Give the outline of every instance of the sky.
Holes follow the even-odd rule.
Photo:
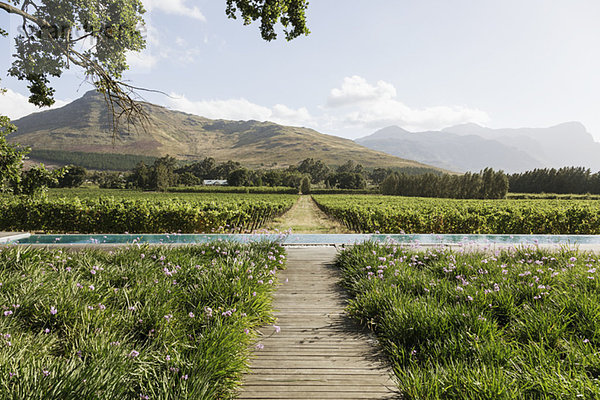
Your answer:
[[[174,109],[213,118],[244,120],[252,119],[313,128],[321,132],[351,138],[366,136],[383,127],[397,125],[412,131],[434,130],[469,121],[494,128],[545,127],[569,121],[581,121],[600,142],[600,3],[596,0],[343,0],[310,1],[307,18],[311,34],[287,42],[282,35],[273,43],[261,40],[257,24],[244,26],[240,20],[226,19],[224,0],[144,0],[147,11],[144,32],[148,45],[144,53],[128,55],[131,67],[125,78],[134,85],[159,90],[167,94],[141,93],[146,100]],[[16,119],[36,110],[27,103],[26,85],[2,74],[0,84],[10,90],[0,100],[0,112]],[[80,71],[71,70],[54,82],[58,107],[79,97],[91,88]],[[11,62],[12,39],[0,37],[0,71],[6,71]],[[0,25],[15,33],[20,20],[0,13]]]

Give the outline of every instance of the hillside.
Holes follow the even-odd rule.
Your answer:
[[[405,167],[434,168],[427,165],[368,149],[350,140],[320,133],[311,129],[278,125],[270,122],[212,120],[144,102],[149,119],[144,130],[131,126],[122,126],[120,135],[113,144],[107,109],[102,97],[94,92],[88,92],[81,98],[61,108],[32,114],[15,121],[18,131],[9,136],[9,140],[38,149],[162,156],[168,154],[180,159],[195,160],[206,157],[212,157],[219,161],[236,160],[248,166],[283,166],[297,163],[308,157],[318,158],[331,165],[340,165],[349,160],[359,162],[367,167]]]
[[[456,171],[478,171],[487,167],[511,171],[526,170],[541,167],[541,163],[516,148],[504,145],[496,141],[482,138],[474,135],[464,136],[443,132],[430,131],[414,133],[395,126],[391,126],[380,130],[369,136],[357,140],[357,143],[373,149],[386,152],[401,157],[414,159],[432,165]]]
[[[600,170],[600,143],[596,143],[581,123],[571,122],[547,128],[497,129],[484,128],[475,124],[466,124],[444,129],[440,131],[410,132],[396,126],[391,126],[380,130],[366,137],[355,140],[360,144],[375,150],[382,151],[400,157],[414,160],[439,167],[457,171],[479,171],[487,167],[503,170],[510,173],[520,172],[537,168],[558,168],[566,166],[583,166],[596,171]]]
[[[445,133],[461,135],[475,135],[520,149],[539,162],[542,166],[558,168],[565,166],[583,166],[596,171],[600,170],[600,143],[596,142],[593,137],[580,122],[568,122],[546,128],[491,129],[474,124],[460,125],[444,129]]]

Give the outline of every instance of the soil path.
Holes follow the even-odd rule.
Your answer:
[[[279,277],[281,284],[274,296],[274,304],[279,332],[272,326],[263,329],[263,336],[259,338],[259,350],[255,350],[255,357],[250,364],[251,372],[245,376],[239,399],[388,399],[397,398],[386,362],[379,356],[377,342],[371,335],[352,323],[344,311],[346,301],[338,285],[339,273],[332,265],[336,252],[335,247],[311,247],[307,248],[287,248],[288,258],[287,269],[280,272]]]
[[[302,195],[294,206],[283,215],[272,222],[268,225],[267,229],[271,231],[275,230],[284,231],[291,229],[293,233],[339,234],[344,233],[353,233],[340,223],[330,218],[320,210],[309,195]]]

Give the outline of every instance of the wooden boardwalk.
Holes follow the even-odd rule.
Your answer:
[[[339,274],[331,265],[336,253],[335,247],[308,247],[304,248],[288,248],[287,270],[280,272],[279,278],[282,283],[275,295],[276,323],[282,330],[277,334],[273,327],[265,328],[259,342],[265,347],[255,352],[255,357],[251,362],[252,373],[245,376],[243,387],[239,399],[387,399],[397,398],[388,368],[378,353],[376,342],[370,335],[352,323],[344,313],[345,300],[338,285]]]

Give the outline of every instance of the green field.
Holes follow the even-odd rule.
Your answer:
[[[214,193],[164,193],[123,190],[77,189],[55,189],[49,191],[47,198],[32,199],[6,196],[0,198],[0,230],[13,231],[75,232],[84,233],[162,233],[171,232],[194,233],[227,232],[249,232],[259,228],[291,207],[297,199],[298,195],[244,194]]]
[[[570,251],[549,252],[536,249],[526,249],[489,253],[453,252],[444,248],[421,252],[388,246],[366,243],[346,250],[339,255],[337,263],[343,274],[343,281],[351,295],[349,313],[375,332],[392,364],[403,399],[600,399],[600,357],[600,293],[598,256]]]
[[[230,399],[247,364],[256,327],[272,322],[271,299],[277,270],[286,264],[282,247],[267,242],[253,245],[211,244],[174,249],[162,247],[131,248],[115,252],[89,251],[75,253],[21,248],[0,248],[0,398],[13,400],[34,399],[206,399]]]
[[[461,233],[532,234],[600,234],[600,202],[593,200],[535,199],[525,200],[467,200],[365,195],[314,195],[313,199],[325,213],[345,224],[348,228],[360,232],[405,233]]]

